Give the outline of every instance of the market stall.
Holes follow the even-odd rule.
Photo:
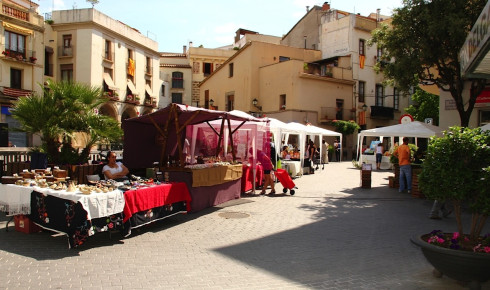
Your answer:
[[[168,107],[147,115],[126,120],[122,123],[125,134],[124,157],[125,165],[129,168],[152,168],[155,161],[159,163],[159,168],[170,181],[179,181],[187,183],[192,198],[191,207],[193,212],[233,199],[240,197],[242,165],[236,166],[239,161],[249,160],[250,154],[254,163],[256,152],[262,148],[266,151],[267,131],[259,137],[257,125],[252,125],[248,122],[264,123],[267,128],[267,120],[235,114],[229,112],[209,110],[171,103]],[[219,181],[201,184],[193,182],[204,176],[213,176],[218,171],[224,171],[233,172],[233,178]]]
[[[11,184],[0,184],[0,210],[10,216],[19,215],[26,215],[31,221],[44,228],[67,235],[70,248],[77,247],[83,244],[88,238],[96,233],[111,230],[120,230],[125,237],[131,235],[131,229],[168,217],[172,215],[189,211],[191,199],[185,183],[175,183],[138,187],[124,192],[118,189],[104,192],[83,193],[79,190],[71,191],[54,189],[36,186],[23,186]]]
[[[390,137],[390,144],[395,144],[394,139],[396,136],[400,140],[404,137],[414,137],[417,146],[418,138],[429,138],[433,136],[442,136],[442,131],[439,127],[416,121],[390,126],[361,131],[358,135],[357,146],[358,150],[359,162],[360,164],[367,163],[373,164],[373,168],[376,168],[376,163],[374,155],[361,154],[363,139],[366,137],[378,137],[382,143],[384,137]],[[381,167],[383,169],[390,168],[391,164],[389,161],[389,156],[383,156]]]

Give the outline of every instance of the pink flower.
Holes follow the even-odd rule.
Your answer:
[[[490,253],[490,246],[485,246],[484,249],[485,254],[486,253]]]
[[[457,239],[458,239],[460,235],[459,236],[459,232],[454,232],[456,233],[453,233],[452,239],[456,240]]]
[[[442,244],[446,241],[444,239],[437,237],[437,241],[438,243]]]

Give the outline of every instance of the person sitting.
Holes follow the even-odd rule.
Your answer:
[[[109,151],[107,155],[108,164],[107,164],[103,167],[102,171],[106,180],[110,179],[118,181],[121,181],[127,179],[127,176],[126,176],[129,172],[128,168],[121,163],[123,162],[117,162],[116,160],[116,156],[115,152]]]
[[[287,160],[289,160],[291,157],[289,153],[289,147],[287,146],[283,146],[283,149],[281,153],[281,158]]]

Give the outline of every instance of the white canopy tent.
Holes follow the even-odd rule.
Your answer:
[[[442,137],[443,130],[436,126],[417,121],[413,121],[413,122],[378,128],[371,129],[362,131],[358,134],[357,146],[357,150],[359,158],[359,163],[363,164],[363,156],[361,153],[363,138],[369,136],[376,137],[380,137],[381,142],[383,137],[391,137],[391,144],[394,144],[394,138],[398,136],[400,140],[404,137],[416,137],[416,145],[417,143],[417,138],[429,138],[435,136]]]

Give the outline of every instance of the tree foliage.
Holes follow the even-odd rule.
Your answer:
[[[383,63],[383,73],[389,79],[401,90],[407,92],[410,88],[419,84],[434,84],[442,90],[450,93],[456,104],[459,113],[462,126],[468,126],[469,119],[474,107],[476,98],[484,88],[486,81],[482,79],[475,79],[469,80],[472,87],[468,90],[460,69],[459,52],[464,43],[467,36],[486,4],[487,0],[403,0],[403,6],[395,10],[390,26],[384,25],[373,32],[373,37],[370,43],[375,43],[383,52],[381,63]]]
[[[34,94],[30,96],[19,98],[14,105],[12,116],[20,122],[20,130],[28,133],[40,135],[43,149],[47,153],[49,161],[58,164],[69,163],[74,164],[86,162],[92,146],[101,141],[115,141],[121,138],[122,132],[117,121],[107,116],[95,114],[93,111],[108,100],[102,94],[101,89],[79,83],[63,82],[48,82],[47,88],[43,88],[43,95]],[[86,146],[80,151],[72,147],[72,141],[76,136],[84,136],[84,140],[80,140]]]
[[[336,131],[343,134],[344,135],[349,135],[354,133],[355,131],[360,129],[360,127],[358,124],[351,120],[349,121],[337,120],[333,120],[331,123],[335,128]]]
[[[457,127],[452,127],[440,138],[431,138],[426,157],[422,166],[423,170],[419,177],[419,185],[425,195],[431,199],[451,202],[454,207],[459,233],[463,235],[463,227],[461,219],[461,205],[468,205],[473,215],[471,228],[469,233],[472,238],[476,238],[480,235],[490,210],[490,175],[488,168],[490,161],[490,131],[483,131],[479,128],[473,129]]]
[[[438,125],[439,113],[439,97],[436,95],[427,92],[419,88],[417,88],[415,92],[411,97],[414,104],[405,109],[406,112],[413,116],[414,119],[418,121],[424,122],[426,118],[432,118],[434,121],[434,125]]]

